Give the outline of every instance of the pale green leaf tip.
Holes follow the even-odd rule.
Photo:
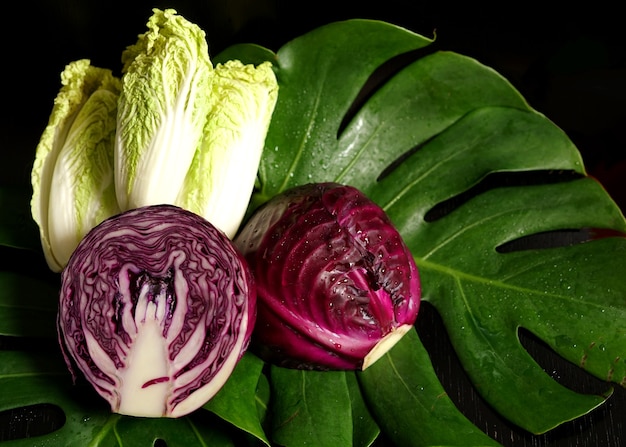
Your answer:
[[[122,80],[122,91],[119,102],[118,126],[115,147],[115,179],[117,198],[122,210],[158,203],[173,203],[201,139],[204,125],[210,105],[208,94],[211,87],[213,66],[209,57],[205,33],[199,27],[180,16],[172,8],[164,11],[156,9],[148,22],[148,31],[140,35],[136,44],[127,48],[123,55],[124,73]]]
[[[277,98],[278,84],[270,62],[255,67],[235,60],[213,67],[203,31],[170,9],[163,11],[156,9],[148,24],[148,31],[140,35],[136,44],[127,48],[123,56],[124,72],[116,142],[116,197],[122,210],[158,203],[175,204],[203,216],[231,237],[242,220],[252,192],[268,127]]]
[[[112,160],[112,131],[115,127],[116,103],[121,86],[120,80],[114,76],[110,70],[92,66],[89,60],[81,59],[68,64],[61,74],[61,88],[55,99],[51,115],[38,144],[31,174],[33,193],[31,201],[31,213],[40,230],[43,251],[49,267],[54,271],[60,271],[68,260],[69,254],[88,229],[95,225],[93,219],[101,219],[110,212],[102,208],[113,205],[112,197],[103,197],[102,192],[107,190],[107,183],[112,185],[112,173],[107,174],[101,165],[101,151],[107,152]],[[97,181],[76,182],[71,180],[86,172],[101,172]],[[90,192],[84,188],[99,188],[98,205],[89,200]],[[51,231],[51,221],[61,225]],[[108,189],[108,195],[112,195],[112,189]],[[75,196],[81,198],[77,201],[73,200]]]
[[[220,229],[229,237],[233,237],[243,220],[257,177],[258,169],[267,133],[277,98],[278,90],[277,80],[269,62],[257,66],[244,64],[236,59],[217,66],[214,72],[215,79],[212,85],[211,100],[213,105],[207,117],[202,144],[197,152],[178,197],[177,204],[204,217]]]

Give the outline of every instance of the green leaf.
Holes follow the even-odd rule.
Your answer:
[[[603,396],[580,396],[554,382],[525,351],[517,338],[520,326],[531,331],[558,353],[598,377],[624,385],[626,367],[626,351],[626,284],[620,279],[626,265],[626,221],[616,205],[595,181],[586,177],[581,156],[567,136],[547,118],[533,110],[503,77],[472,59],[454,53],[425,48],[430,42],[405,30],[381,23],[357,20],[327,25],[284,45],[276,55],[276,69],[281,89],[260,169],[260,186],[252,202],[252,208],[292,186],[315,181],[336,181],[356,185],[386,210],[411,248],[421,272],[423,297],[438,309],[466,371],[487,401],[502,415],[531,432],[540,433],[592,410],[604,401],[610,390]],[[585,243],[500,253],[500,247],[530,235],[549,236],[551,231],[573,231],[589,235]],[[393,76],[374,82],[370,77],[386,60],[415,48],[410,64],[397,65]],[[363,101],[355,101],[368,81],[376,84]],[[617,236],[595,240],[596,228]]]
[[[0,350],[0,411],[44,404],[60,409],[65,414],[65,422],[57,429],[36,438],[38,442],[47,445],[58,445],[82,447],[121,446],[126,445],[152,447],[156,439],[162,439],[170,446],[179,447],[195,445],[233,446],[232,433],[207,411],[201,410],[190,416],[177,419],[135,418],[110,413],[109,409],[90,387],[84,384],[72,385],[66,368],[57,351],[51,352],[37,351],[29,352]],[[33,446],[33,438],[23,438],[1,444],[9,446]],[[42,424],[46,422],[46,415],[43,413],[35,420]]]
[[[272,440],[279,445],[289,446],[294,445],[345,446],[368,447],[377,439],[380,431],[364,399],[354,373],[349,371],[335,371],[327,372],[299,370],[272,366],[270,376],[272,394],[271,398]]]
[[[267,420],[268,408],[270,404],[271,390],[270,386],[269,379],[265,373],[264,373],[259,376],[259,379],[257,385],[257,393],[255,397],[257,405],[258,420],[260,421],[263,426],[265,426]]]
[[[376,421],[373,417],[361,391],[356,375],[351,373],[346,373],[346,380],[351,400],[353,429],[353,440],[352,445],[366,447],[372,445],[378,437],[381,431]]]
[[[101,446],[140,446],[150,447],[154,446],[156,440],[164,440],[167,446],[182,447],[193,445],[201,445],[223,447],[236,446],[229,434],[221,430],[216,420],[206,417],[206,411],[190,416],[177,419],[147,419],[127,417],[116,415],[109,415],[106,425],[102,426],[97,438],[88,445]]]
[[[428,56],[397,74],[370,98],[342,130],[349,109],[375,70],[387,60],[410,50],[423,48],[430,42],[405,30],[381,23],[364,21],[348,21],[323,27],[284,46],[277,54],[278,76],[281,92],[266,142],[266,152],[260,167],[262,187],[255,201],[260,202],[292,186],[308,182],[332,180],[350,184],[369,192],[377,185],[377,178],[391,163],[418,145],[445,129],[473,108],[494,104],[511,107],[527,107],[522,98],[505,80],[470,59],[451,53],[438,53]],[[359,40],[347,36],[360,35]]]
[[[302,445],[325,446],[347,446],[352,445],[353,436],[352,431],[351,401],[346,380],[346,372],[339,371],[331,372],[307,371],[277,367],[272,367],[270,377],[272,388],[272,440],[278,444],[288,446]]]
[[[212,58],[215,64],[226,63],[232,60],[238,60],[247,64],[260,65],[267,62],[274,63],[276,62],[276,54],[267,48],[251,43],[249,44],[235,44],[223,50]]]
[[[357,375],[370,409],[386,434],[396,445],[418,447],[451,445],[460,446],[498,446],[499,444],[487,436],[462,415],[454,405],[439,382],[430,362],[428,354],[420,341],[416,331],[412,330],[403,337],[389,352],[370,367]]]
[[[239,428],[254,436],[269,446],[270,444],[262,427],[262,423],[257,406],[257,390],[264,362],[251,353],[246,353],[241,359],[229,379],[224,386],[203,408],[212,412]]]
[[[381,22],[357,20],[332,24],[305,35],[285,45],[278,52],[275,61],[280,90],[279,96],[266,141],[265,151],[260,168],[261,190],[254,196],[254,203],[258,204],[291,186],[308,182],[324,180],[337,177],[336,168],[348,167],[345,160],[350,160],[350,148],[344,148],[343,153],[338,147],[337,134],[344,116],[373,71],[387,60],[408,51],[425,47],[430,41],[398,27]],[[378,154],[372,152],[364,161],[366,164],[378,158]]]
[[[469,114],[448,130],[425,145],[401,167],[379,183],[375,197],[396,223],[416,257],[424,287],[424,298],[432,302],[441,313],[455,348],[474,383],[490,385],[479,387],[481,394],[505,417],[532,432],[542,433],[565,421],[584,414],[603,402],[603,396],[577,396],[548,377],[519,344],[518,327],[529,329],[565,358],[584,367],[598,377],[620,383],[626,375],[626,363],[613,361],[626,353],[624,286],[616,279],[626,266],[626,258],[615,255],[626,242],[623,237],[605,239],[567,247],[498,253],[499,246],[523,236],[562,229],[601,228],[625,231],[621,213],[597,183],[587,178],[567,182],[494,188],[478,195],[449,214],[431,222],[424,221],[425,212],[450,197],[459,196],[480,182],[488,172],[526,170],[580,170],[578,153],[561,131],[538,114],[510,109],[484,108]],[[405,211],[409,204],[425,211],[410,214]],[[436,179],[444,176],[449,180],[444,185],[435,188]],[[606,284],[606,288],[589,287],[597,281]],[[546,142],[550,142],[550,154],[544,155]]]

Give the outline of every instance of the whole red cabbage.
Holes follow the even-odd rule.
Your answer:
[[[63,271],[58,318],[59,339],[68,364],[73,373],[76,365],[100,395],[108,401],[113,412],[137,416],[178,417],[197,409],[209,400],[224,384],[248,345],[253,327],[256,309],[256,294],[253,279],[245,261],[228,238],[200,216],[171,205],[157,205],[135,209],[110,218],[91,230],[80,243]]]
[[[252,345],[263,358],[283,366],[306,369],[364,369],[381,356],[412,327],[416,319],[420,302],[420,285],[417,268],[412,255],[398,232],[380,207],[354,187],[332,183],[300,185],[275,197],[255,212],[234,241],[249,263],[255,277],[258,297],[258,314]]]

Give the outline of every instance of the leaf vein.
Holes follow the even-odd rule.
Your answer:
[[[424,408],[428,408],[424,404],[412,390],[399,371],[390,353],[385,354],[389,361],[390,366],[402,385],[407,391],[413,400],[417,402],[421,406]]]
[[[316,116],[319,109],[319,105],[321,100],[321,88],[316,97],[312,109],[312,116],[309,122],[303,137],[301,141],[297,151],[295,152],[295,156],[286,174],[282,183],[277,192],[281,192],[285,190],[289,181],[298,165],[301,158],[304,152],[305,147],[312,130],[316,121]]]
[[[450,154],[446,157],[438,159],[437,163],[433,164],[430,168],[423,172],[423,174],[417,177],[405,185],[405,187],[400,190],[398,194],[391,199],[386,205],[382,206],[383,210],[386,212],[394,205],[405,195],[417,184],[422,180],[427,177],[438,168],[456,157],[462,155],[469,150],[474,146],[467,144],[465,149],[461,151],[457,151]],[[434,137],[430,137],[431,140]]]
[[[548,297],[563,300],[572,300],[572,296],[544,291],[535,290],[520,286],[510,284],[498,279],[486,278],[460,271],[459,270],[436,263],[428,261],[422,258],[415,257],[418,267],[425,270],[429,268],[435,271],[446,274],[457,280],[464,278],[469,281],[486,284],[502,288],[508,290],[526,294],[538,295],[542,297]],[[613,307],[607,304],[603,305],[599,303],[587,302],[588,305],[605,310],[609,307],[622,311],[621,307]],[[422,299],[429,301],[428,296],[423,296]]]
[[[191,429],[196,438],[202,447],[207,447],[207,445],[204,441],[199,431],[196,426],[193,422],[188,416],[187,418],[185,418]]]
[[[64,376],[68,373],[62,372],[27,372],[29,373],[24,373],[2,374],[0,376],[0,380],[19,379],[33,377],[56,376]]]
[[[351,160],[339,173],[336,177],[335,182],[340,183],[345,176],[353,166],[355,166],[357,162],[361,157],[372,142],[380,129],[383,123],[381,122],[371,134],[366,141],[362,144],[360,149],[354,155]]]
[[[428,252],[422,256],[423,259],[427,259],[434,254],[440,249],[444,247],[465,233],[479,226],[484,225],[491,220],[504,215],[508,213],[508,209],[507,212],[503,212],[494,214],[484,218],[478,220],[470,224],[463,226],[460,230],[453,233],[450,236],[440,243],[436,245]]]
[[[106,422],[99,431],[95,433],[91,441],[88,445],[90,447],[95,447],[99,446],[104,439],[107,434],[113,429],[114,430],[116,423],[120,419],[121,415],[113,413],[109,417]],[[122,446],[121,440],[120,440],[118,435],[114,432],[117,439],[120,447]]]

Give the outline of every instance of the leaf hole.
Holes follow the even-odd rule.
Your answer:
[[[377,182],[381,181],[393,172],[397,168],[406,160],[427,144],[432,140],[437,137],[437,133],[429,138],[412,148],[402,154],[388,165],[378,176],[376,179]]]
[[[28,406],[5,410],[0,412],[0,442],[13,440],[24,439],[43,435],[51,433],[62,427],[65,423],[66,419],[65,414],[61,408],[56,405],[47,403],[42,403]]]
[[[502,244],[495,249],[499,253],[508,253],[525,250],[542,249],[565,247],[592,241],[608,237],[624,237],[624,234],[615,230],[608,229],[586,228],[579,229],[566,229],[541,232],[521,237]]]
[[[463,367],[454,349],[442,319],[435,307],[427,301],[422,301],[416,324],[416,328],[422,343],[429,354],[435,373],[448,396],[460,412],[484,432],[499,442],[505,441],[518,442],[522,439],[531,439],[525,431],[521,434],[516,433],[516,427],[497,413],[484,399],[477,391]]]
[[[522,346],[534,360],[551,378],[563,386],[571,390],[579,393],[588,394],[605,395],[610,386],[606,381],[596,378],[582,368],[566,360],[557,353],[546,343],[532,332],[524,328],[518,328],[518,337]]]
[[[474,197],[493,189],[504,187],[509,187],[539,185],[552,184],[576,180],[584,177],[584,175],[572,170],[535,170],[531,171],[507,172],[493,172],[488,174],[478,183],[464,192],[439,203],[429,210],[425,215],[424,219],[428,222],[433,222],[444,217],[464,204]]]
[[[158,438],[156,439],[155,439],[153,443],[153,447],[167,447],[167,443],[164,439]]]
[[[422,58],[439,51],[435,41],[428,46],[400,54],[387,60],[376,69],[373,72],[363,86],[346,112],[339,126],[337,133],[337,139],[339,139],[349,124],[354,118],[358,112],[369,99],[396,74],[412,63]]]
[[[545,447],[555,445],[570,445],[572,440],[592,431],[596,433],[611,433],[611,414],[618,414],[624,404],[610,400],[604,406],[574,420],[566,422],[544,434],[537,435],[530,433],[507,420],[497,413],[479,393],[464,370],[451,342],[442,319],[435,307],[427,301],[422,301],[416,327],[421,341],[428,352],[436,374],[449,397],[461,413],[493,439],[505,446],[530,445],[537,447]],[[604,394],[607,388],[607,383],[597,379],[564,359],[551,350],[546,344],[529,331],[521,328],[518,333],[521,344],[540,366],[560,383],[578,392]],[[615,389],[614,394],[626,394],[626,388]]]

